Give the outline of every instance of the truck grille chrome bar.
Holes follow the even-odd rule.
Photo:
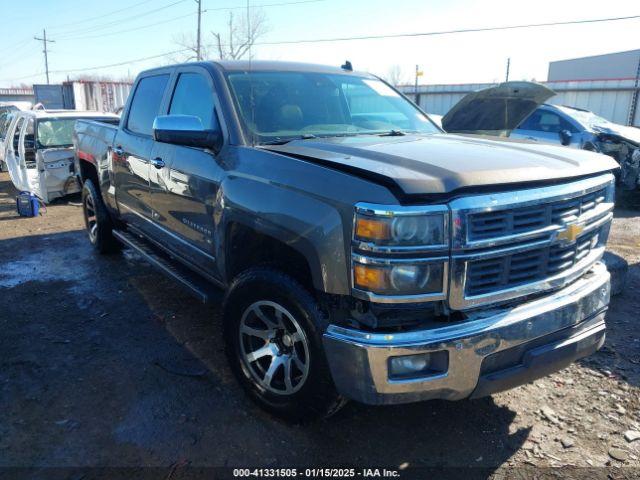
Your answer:
[[[540,281],[566,271],[588,256],[598,243],[599,231],[595,231],[580,237],[576,243],[566,245],[558,244],[535,248],[517,253],[489,259],[472,261],[468,263],[468,267],[465,292],[467,296],[474,296],[515,287],[533,282]]]
[[[464,197],[451,202],[453,238],[449,296],[449,305],[454,309],[463,310],[501,302],[565,286],[585,273],[603,254],[613,214],[614,176],[607,174],[556,186],[487,195]]]

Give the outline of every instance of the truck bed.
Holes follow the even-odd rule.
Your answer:
[[[78,120],[75,125],[73,138],[76,155],[76,160],[83,160],[97,165],[102,161],[106,160],[108,150],[113,144],[114,139],[118,129],[117,125],[95,120]]]

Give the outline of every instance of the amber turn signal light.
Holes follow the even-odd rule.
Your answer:
[[[361,264],[356,264],[354,267],[354,282],[356,286],[372,291],[385,289],[387,285],[385,271],[379,268]]]
[[[390,238],[390,230],[388,222],[382,220],[366,218],[357,218],[356,227],[356,237],[367,240],[385,240]]]

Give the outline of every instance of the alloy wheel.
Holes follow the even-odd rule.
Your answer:
[[[255,382],[260,388],[279,395],[290,395],[298,391],[304,384],[308,376],[310,360],[308,340],[303,329],[291,313],[280,304],[269,301],[258,301],[249,306],[242,315],[239,330],[240,350],[241,360]]]
[[[90,240],[93,243],[95,243],[97,239],[97,234],[98,226],[96,212],[93,198],[91,194],[85,196],[84,207],[85,221]]]

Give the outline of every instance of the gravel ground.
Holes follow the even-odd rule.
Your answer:
[[[633,477],[640,472],[640,440],[628,441],[640,432],[640,264],[640,211],[617,210],[609,248],[629,261],[630,268],[626,292],[613,299],[607,319],[609,328],[606,345],[600,352],[552,376],[489,398],[457,402],[437,401],[393,407],[369,407],[352,403],[331,420],[300,426],[289,425],[268,416],[250,402],[234,381],[223,356],[218,306],[202,306],[131,253],[101,258],[92,252],[84,235],[78,198],[50,205],[44,217],[31,219],[17,218],[14,209],[14,191],[6,173],[0,175],[0,434],[0,467],[159,466],[173,473],[179,466],[301,466],[358,465],[394,467],[479,467],[498,478],[542,466],[610,467],[562,471],[565,476]]]

